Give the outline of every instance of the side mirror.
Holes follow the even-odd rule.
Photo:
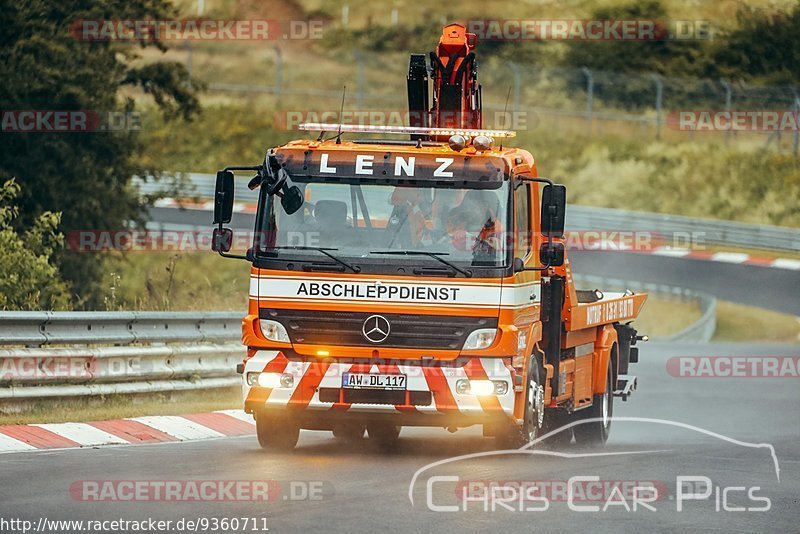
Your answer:
[[[230,171],[218,171],[216,179],[213,224],[225,224],[230,223],[233,211],[234,191],[234,174]]]
[[[540,246],[539,255],[540,262],[544,265],[547,265],[553,267],[564,265],[565,255],[565,248],[564,243],[558,242],[551,242],[549,243],[544,243]]]
[[[304,202],[304,197],[302,192],[298,186],[292,186],[291,187],[285,188],[281,197],[281,204],[285,212],[289,215],[296,213],[302,206]]]
[[[211,247],[213,251],[226,253],[229,252],[232,246],[233,238],[233,231],[229,228],[216,228],[213,230]]]
[[[566,196],[566,186],[557,184],[552,185],[548,184],[543,188],[541,212],[541,232],[547,237],[563,237],[565,222]]]
[[[521,272],[525,270],[524,260],[523,259],[519,257],[515,257],[513,263],[513,271],[514,273]]]

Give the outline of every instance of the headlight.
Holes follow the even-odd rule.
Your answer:
[[[501,395],[505,395],[508,391],[508,382],[501,380],[475,380],[459,379],[456,383],[456,394],[468,395],[469,394],[478,396]]]
[[[462,350],[475,350],[484,349],[492,345],[496,337],[497,329],[478,329],[469,334],[465,342]]]
[[[259,324],[261,331],[266,339],[272,341],[286,343],[291,343],[287,332],[284,326],[280,323],[270,320],[260,319]]]

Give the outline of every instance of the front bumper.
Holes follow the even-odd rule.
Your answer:
[[[513,416],[515,398],[514,371],[503,358],[462,358],[457,363],[447,362],[440,365],[404,365],[402,361],[373,363],[348,363],[333,361],[290,361],[281,351],[259,350],[245,363],[243,377],[243,391],[245,410],[249,413],[260,411],[288,414],[307,421],[309,425],[325,427],[325,421],[348,420],[392,419],[399,425],[458,426],[507,420]],[[343,374],[348,372],[373,373],[398,373],[407,375],[407,392],[399,394],[377,392],[377,398],[369,393],[353,395],[353,390],[344,391],[341,387]],[[457,393],[456,383],[463,379],[507,382],[506,393],[481,396]],[[293,378],[291,387],[266,388],[257,386],[250,387],[247,382],[248,373],[262,372],[288,374]]]

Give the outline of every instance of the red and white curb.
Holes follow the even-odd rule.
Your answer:
[[[94,447],[113,445],[123,445],[189,441],[250,435],[255,432],[255,425],[252,416],[236,410],[225,410],[216,412],[177,416],[153,416],[84,423],[61,423],[0,426],[0,453],[34,451],[39,450]]]
[[[791,270],[800,270],[800,259],[780,258],[770,258],[754,256],[746,253],[730,252],[715,252],[666,247],[658,247],[645,252],[653,255],[727,263],[736,264],[755,265],[765,267],[777,268]]]

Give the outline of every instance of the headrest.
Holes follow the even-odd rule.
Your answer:
[[[314,215],[318,223],[324,227],[341,227],[346,225],[348,208],[346,202],[335,200],[320,200],[315,203]]]

